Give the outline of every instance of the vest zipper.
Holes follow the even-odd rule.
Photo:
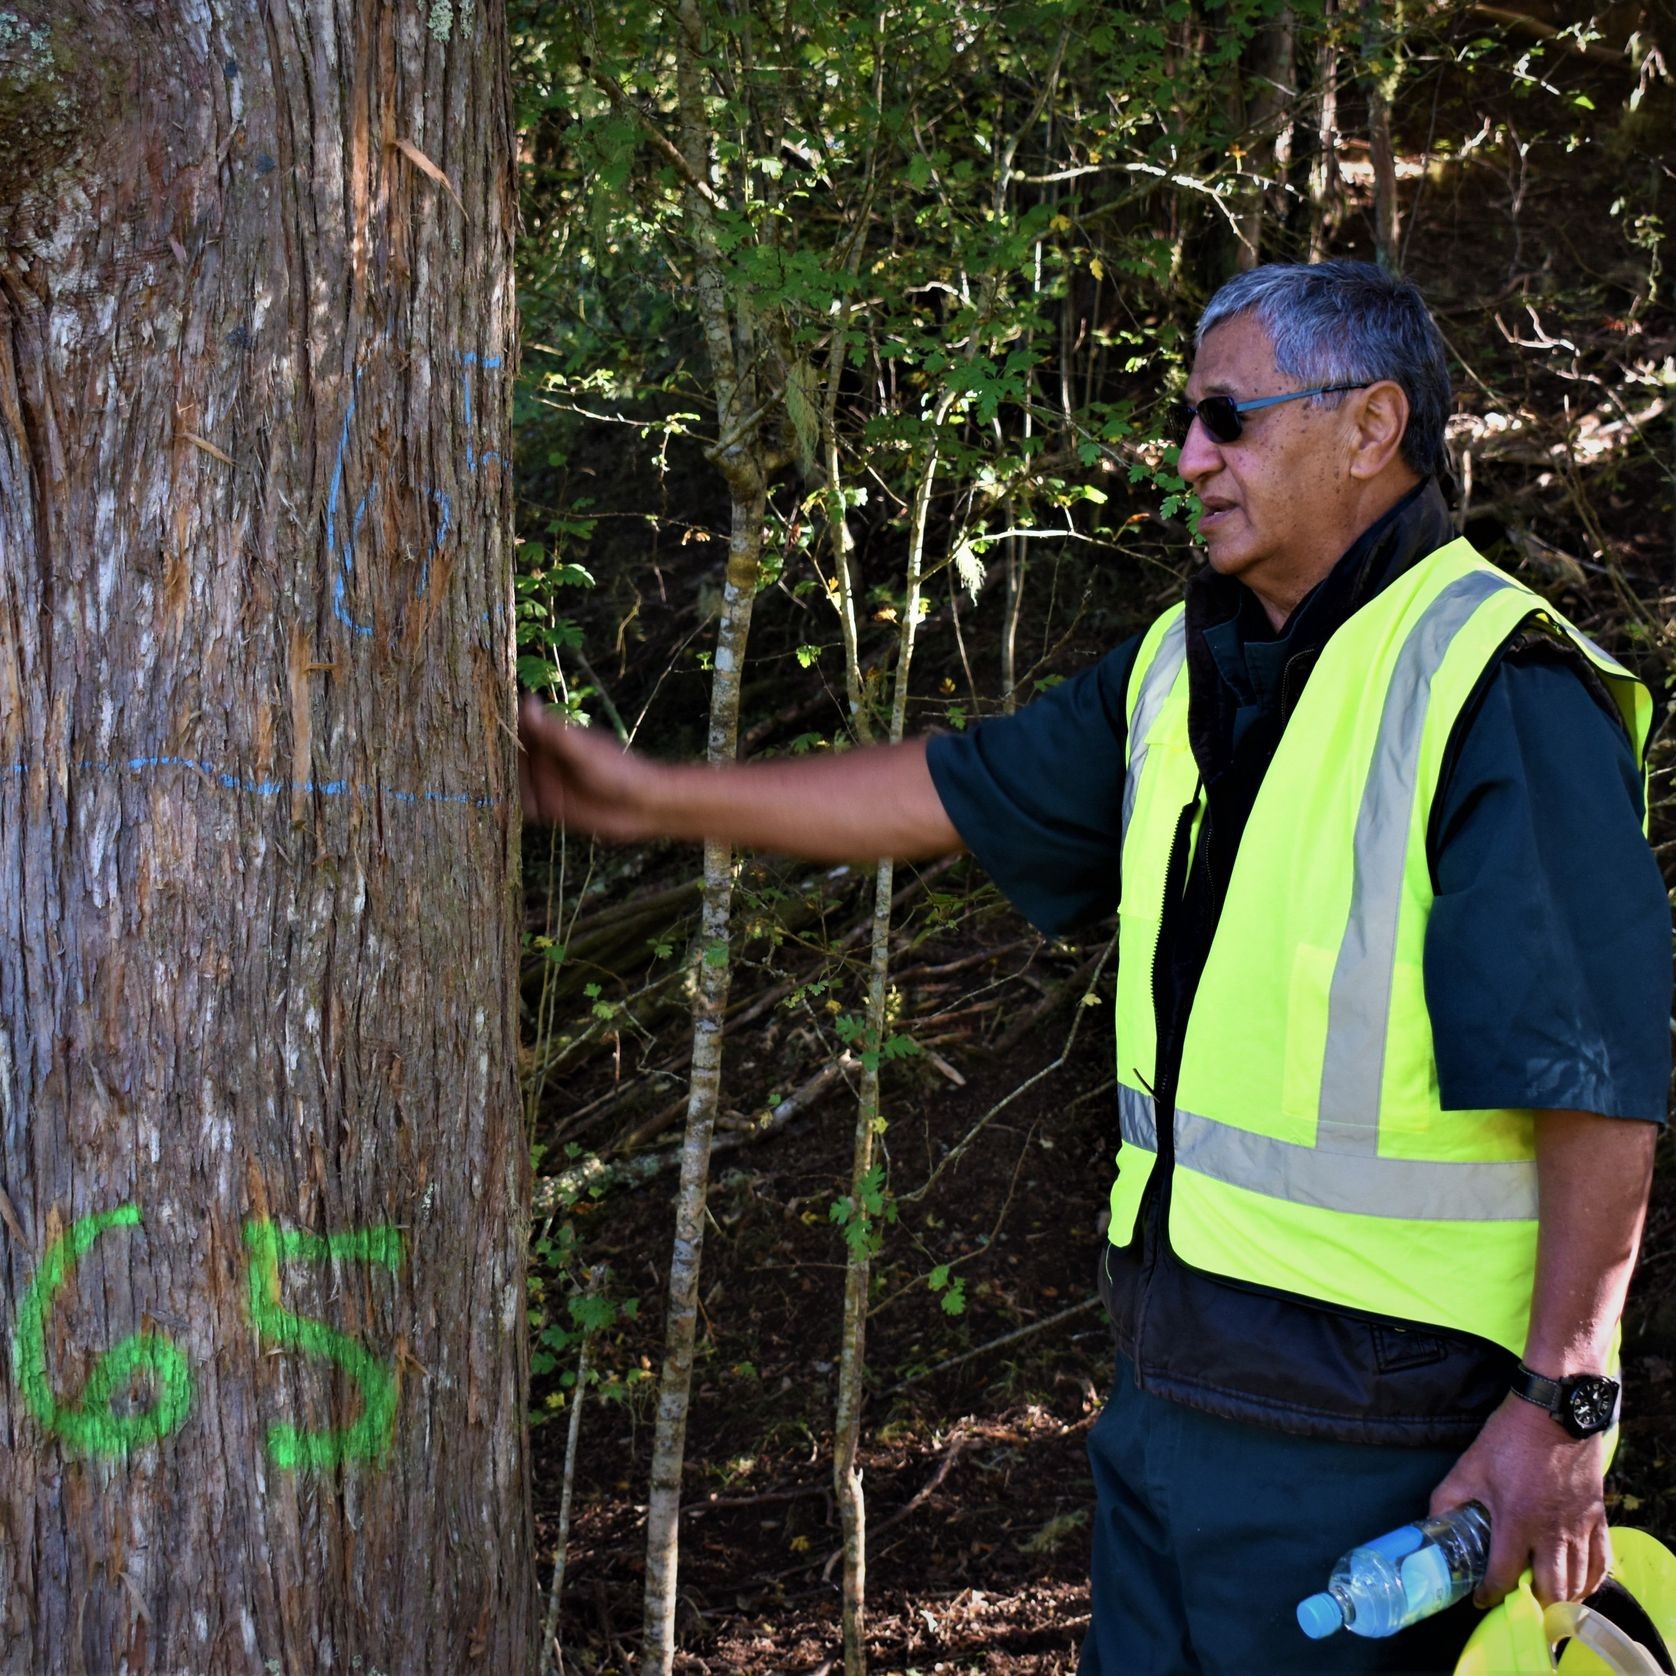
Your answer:
[[[1158,1240],[1151,1238],[1158,1201],[1168,1202],[1168,1182],[1175,1160],[1175,1086],[1180,1055],[1177,1048],[1177,997],[1171,996],[1170,1016],[1166,1020],[1157,962],[1165,946],[1165,927],[1187,891],[1187,861],[1192,842],[1193,820],[1198,813],[1200,786],[1194,785],[1192,798],[1181,806],[1163,870],[1163,910],[1158,917],[1158,938],[1153,946],[1151,985],[1156,1052],[1150,1088],[1158,1145],[1151,1175],[1141,1193],[1141,1202],[1135,1220],[1141,1231],[1141,1253],[1149,1273],[1158,1253]],[[1136,1343],[1140,1337],[1140,1322],[1136,1322]],[[1145,1293],[1140,1308],[1145,1313]]]
[[[1152,1085],[1157,1146],[1154,1166],[1143,1192],[1136,1219],[1142,1242],[1143,1274],[1135,1324],[1135,1377],[1144,1388],[1141,1351],[1152,1280],[1164,1240],[1164,1219],[1168,1214],[1169,1184],[1174,1154],[1173,1115],[1180,1054],[1176,1043],[1178,998],[1171,994],[1171,1018],[1165,1019],[1160,981],[1159,957],[1165,944],[1165,929],[1171,915],[1177,911],[1184,895],[1192,827],[1200,806],[1201,781],[1179,813],[1166,862],[1163,909],[1154,950],[1151,983],[1155,1022],[1156,1052]]]

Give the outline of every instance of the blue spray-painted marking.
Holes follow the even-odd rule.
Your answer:
[[[459,352],[463,369],[462,376],[464,399],[464,421],[466,429],[466,459],[468,470],[475,474],[481,465],[486,465],[491,458],[505,468],[504,456],[497,450],[488,450],[480,456],[475,452],[471,438],[473,427],[472,392],[472,377],[470,369],[480,366],[487,370],[499,368],[503,364],[501,356],[481,356],[474,352]]]
[[[251,779],[222,769],[209,762],[184,756],[161,755],[131,757],[102,762],[84,759],[75,765],[81,773],[144,772],[177,767],[192,770],[225,790],[267,799],[296,790],[325,797],[375,797],[406,804],[428,803],[485,809],[499,806],[502,799],[433,789],[414,791],[375,787],[342,779],[327,780],[280,778]],[[0,771],[15,779],[28,773],[29,764],[15,761]]]
[[[429,492],[440,508],[440,520],[438,533],[423,557],[420,576],[416,589],[416,597],[423,597],[427,589],[430,561],[445,543],[451,527],[452,511],[451,499],[444,491],[432,488]]]
[[[356,403],[354,388],[358,387],[361,371],[357,369],[340,431],[329,488],[325,515],[328,553],[337,563],[333,589],[332,607],[334,616],[358,636],[370,636],[372,629],[355,621],[345,606],[348,578],[353,565],[353,540],[376,484],[363,494],[352,519],[350,535],[343,540],[340,551],[337,527],[337,516],[352,422]]]
[[[370,483],[357,502],[346,533],[340,533],[339,512],[356,398],[352,390],[339,434],[325,512],[328,553],[336,563],[332,599],[333,616],[359,638],[372,635],[373,627],[355,620],[347,605],[349,582],[353,571],[355,547],[367,510],[380,489],[378,481]],[[423,491],[430,496],[440,512],[438,530],[423,556],[415,596],[423,597],[427,589],[431,561],[447,542],[454,521],[451,497],[443,490],[430,486]],[[495,449],[478,456],[472,444],[472,393],[470,370],[463,374],[465,385],[466,463],[472,473],[492,458],[505,467],[504,457]],[[501,356],[480,356],[474,352],[461,352],[464,367],[498,368],[503,364]],[[358,387],[362,369],[354,373],[354,385]]]

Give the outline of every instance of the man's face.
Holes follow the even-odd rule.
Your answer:
[[[1299,400],[1244,414],[1242,434],[1232,443],[1218,443],[1196,422],[1181,450],[1179,470],[1203,504],[1200,529],[1212,568],[1247,585],[1272,609],[1278,603],[1284,615],[1338,558],[1347,542],[1340,499],[1346,486],[1342,413]],[[1186,392],[1189,403],[1221,393],[1238,400],[1274,395],[1306,385],[1277,371],[1267,332],[1249,313],[1226,321],[1208,333],[1198,351]]]

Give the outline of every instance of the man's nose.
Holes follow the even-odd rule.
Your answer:
[[[1196,488],[1199,482],[1213,473],[1220,463],[1219,447],[1210,436],[1202,420],[1195,417],[1181,448],[1176,469],[1191,487]]]

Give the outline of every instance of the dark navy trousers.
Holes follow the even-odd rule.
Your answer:
[[[1082,1651],[1078,1676],[1260,1676],[1309,1676],[1334,1672],[1450,1672],[1480,1615],[1469,1600],[1385,1640],[1368,1640],[1343,1632],[1312,1643],[1296,1624],[1295,1605],[1305,1595],[1324,1588],[1333,1563],[1346,1549],[1426,1514],[1431,1492],[1458,1458],[1459,1449],[1355,1444],[1308,1438],[1212,1416],[1137,1389],[1130,1364],[1119,1356],[1115,1389],[1090,1432],[1088,1447],[1097,1496],[1092,1558],[1092,1623]]]

